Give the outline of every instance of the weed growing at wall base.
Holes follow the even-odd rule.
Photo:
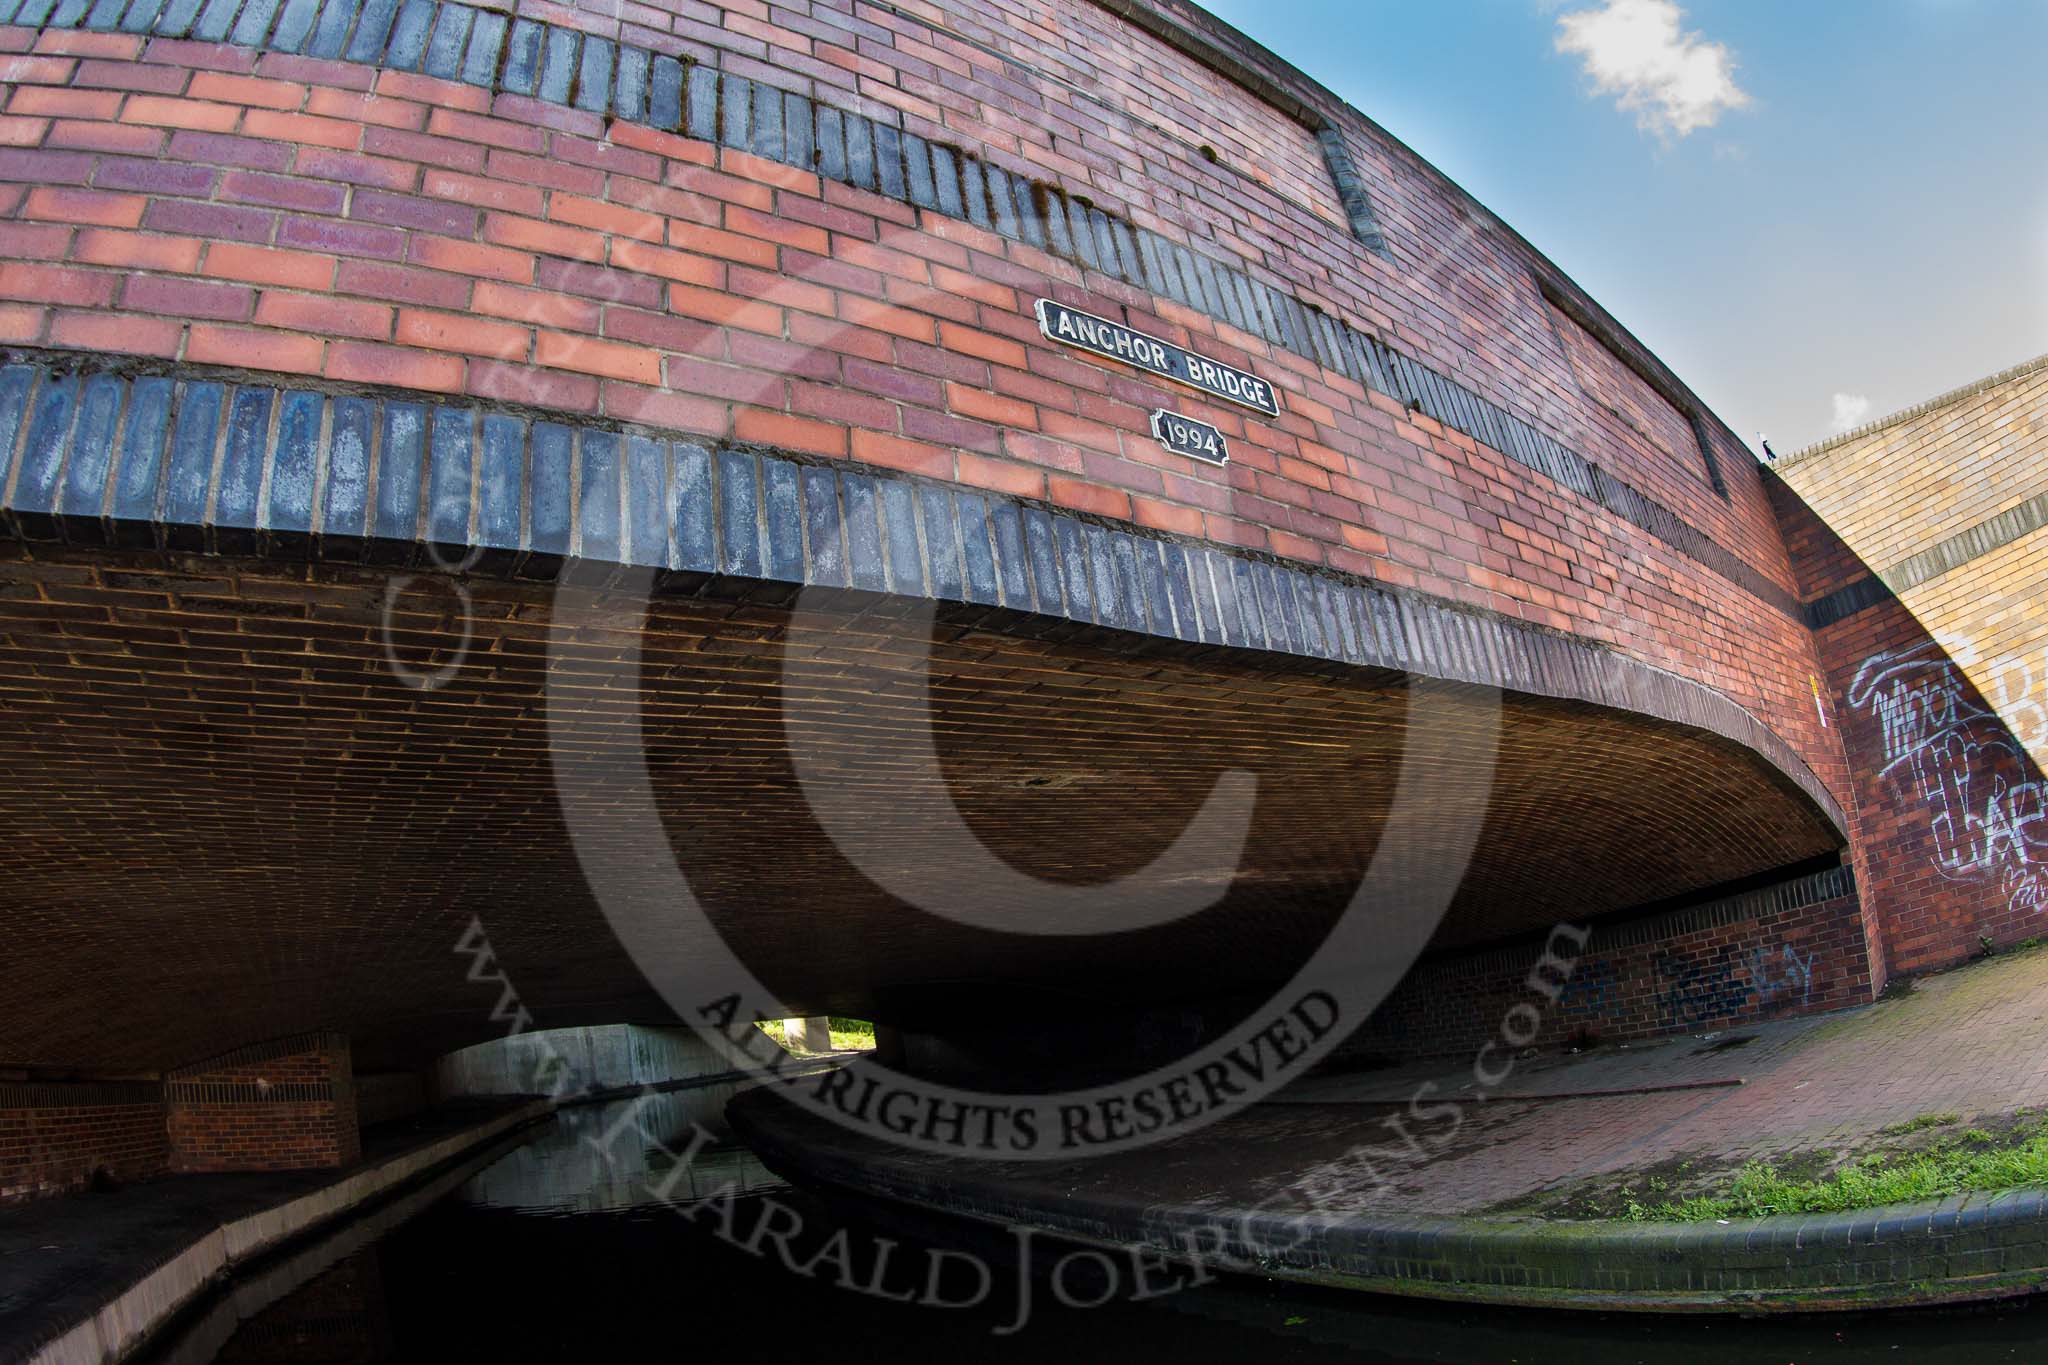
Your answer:
[[[2048,1124],[2033,1127],[2019,1144],[1995,1149],[1991,1133],[1975,1128],[1927,1151],[1894,1156],[1875,1152],[1828,1175],[1810,1179],[1788,1178],[1767,1162],[1750,1162],[1739,1171],[1724,1195],[1697,1196],[1679,1202],[1644,1205],[1630,1199],[1624,1215],[1629,1221],[1705,1221],[1810,1213],[1831,1213],[1939,1198],[1967,1192],[1992,1192],[2048,1184]]]

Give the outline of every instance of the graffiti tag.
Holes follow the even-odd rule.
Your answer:
[[[2013,909],[2038,910],[2048,903],[2048,889],[2036,860],[2048,844],[2048,793],[2040,781],[2027,780],[2028,756],[1998,716],[1980,700],[1961,668],[1934,643],[1928,642],[1910,649],[1871,656],[1860,668],[1848,692],[1849,705],[1868,714],[1879,726],[1884,752],[1883,776],[1925,807],[1935,848],[1935,863],[1944,876],[1959,880],[1997,878]]]

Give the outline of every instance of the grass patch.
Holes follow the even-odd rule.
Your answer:
[[[1881,1134],[1888,1136],[1903,1136],[1930,1128],[1948,1125],[1958,1121],[1960,1115],[1953,1111],[1946,1111],[1922,1114],[1910,1119],[1887,1126],[1879,1130]]]
[[[829,1018],[829,1028],[833,1046],[836,1051],[861,1051],[872,1050],[876,1044],[874,1023],[867,1021],[834,1016]]]
[[[869,1051],[875,1047],[874,1025],[868,1021],[832,1016],[828,1021],[833,1051]],[[757,1026],[785,1048],[790,1046],[783,1020],[759,1020]]]
[[[1531,1191],[1483,1210],[1489,1214],[1575,1221],[1719,1220],[1807,1212],[1833,1212],[1944,1196],[2048,1184],[2048,1110],[2031,1106],[1977,1118],[1965,1129],[1955,1113],[1929,1113],[1885,1129],[1850,1147],[1788,1150],[1744,1164],[1708,1151],[1689,1151],[1645,1167],[1562,1186]]]
[[[1966,1192],[1988,1192],[2048,1183],[2048,1125],[2013,1133],[2012,1145],[2000,1147],[1993,1133],[1976,1127],[1921,1151],[1868,1154],[1826,1175],[1803,1178],[1762,1162],[1747,1163],[1732,1179],[1725,1194],[1698,1195],[1678,1201],[1646,1204],[1630,1196],[1622,1216],[1631,1221],[1665,1220],[1703,1221],[1803,1213],[1830,1213],[1941,1197]],[[1927,1115],[1911,1122],[1920,1129],[1955,1121],[1955,1116]]]

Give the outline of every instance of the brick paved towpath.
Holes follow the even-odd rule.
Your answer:
[[[1280,1097],[1328,1123],[1355,1105],[1368,1129],[1431,1083],[1424,1107],[1451,1100],[1463,1109],[1454,1138],[1437,1145],[1453,1121],[1406,1122],[1432,1156],[1423,1162],[1391,1132],[1375,1167],[1392,1188],[1367,1185],[1321,1192],[1361,1208],[1446,1214],[1474,1211],[1545,1190],[1554,1190],[1700,1154],[1733,1163],[1887,1144],[1881,1129],[1927,1114],[1954,1112],[1949,1131],[2048,1102],[2048,950],[2005,955],[1917,981],[1909,991],[1865,1007],[1827,1015],[1521,1061],[1504,1083],[1490,1091],[1478,1084],[1470,1062],[1436,1061],[1389,1071],[1311,1079]]]

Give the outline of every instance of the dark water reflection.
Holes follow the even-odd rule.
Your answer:
[[[729,1093],[698,1090],[562,1112],[552,1132],[459,1169],[242,1278],[152,1358],[159,1365],[219,1362],[717,1361],[847,1364],[851,1362],[1322,1361],[1519,1365],[1705,1362],[2048,1361],[2048,1310],[2029,1302],[1991,1310],[1755,1322],[1507,1312],[1225,1281],[1088,1309],[1061,1305],[1042,1282],[1022,1290],[1008,1267],[991,1273],[987,1298],[973,1307],[936,1307],[852,1290],[861,1283],[889,1295],[967,1301],[979,1287],[960,1252],[908,1241],[781,1184],[742,1148],[708,1144],[696,1125],[714,1123]],[[1022,1330],[1005,1334],[1027,1298],[1030,1311]]]

